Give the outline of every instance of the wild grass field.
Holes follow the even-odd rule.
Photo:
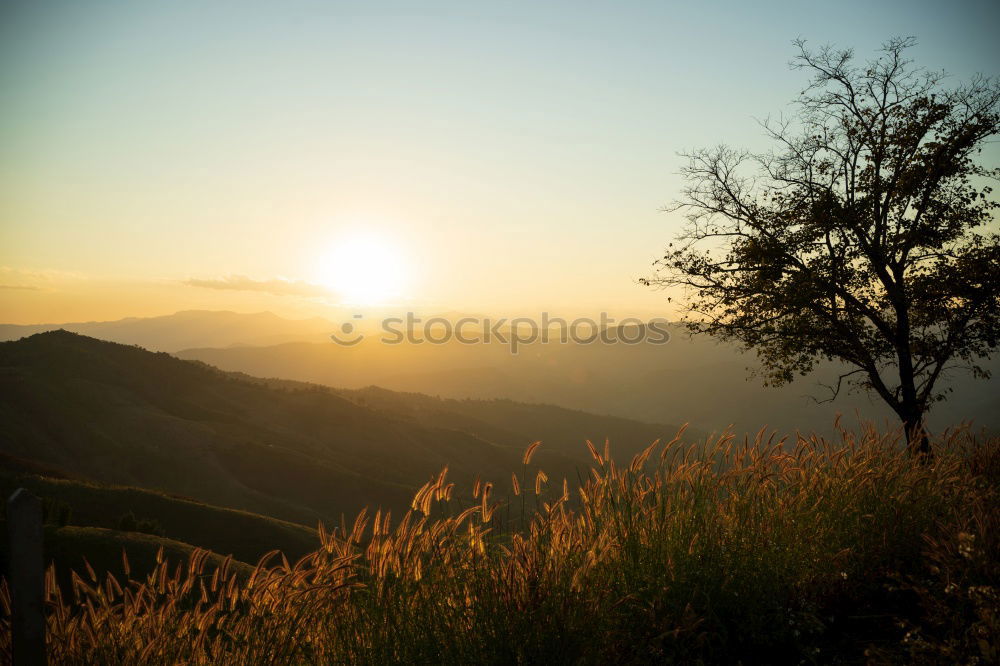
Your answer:
[[[494,501],[500,490],[479,481],[470,489],[457,488],[445,470],[420,489],[405,516],[363,512],[351,523],[321,529],[318,550],[292,563],[277,552],[263,558],[251,575],[198,551],[186,563],[164,556],[149,577],[132,581],[127,572],[78,571],[71,590],[60,589],[53,568],[48,571],[48,648],[51,663],[81,664],[508,663],[996,663],[1000,646],[1000,516],[997,512],[1000,442],[956,431],[937,438],[933,460],[916,461],[904,451],[898,434],[868,430],[828,441],[816,437],[780,442],[761,433],[753,442],[724,436],[712,441],[655,443],[624,466],[615,463],[608,446],[590,446],[593,462],[590,476],[573,483],[550,480],[533,460],[537,445],[527,449],[507,503]],[[0,648],[9,655],[9,592],[5,582],[0,592],[4,615]]]

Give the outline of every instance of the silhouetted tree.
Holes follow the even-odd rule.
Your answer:
[[[981,76],[955,88],[944,88],[944,75],[914,67],[904,54],[913,39],[894,39],[885,45],[877,58],[859,67],[851,51],[825,47],[813,52],[799,39],[793,67],[808,70],[813,79],[800,96],[793,118],[761,123],[776,148],[760,154],[720,147],[688,153],[683,195],[669,210],[686,210],[689,224],[645,284],[686,288],[689,329],[734,341],[759,353],[766,385],[780,385],[812,370],[820,359],[844,361],[849,367],[830,388],[833,400],[843,386],[851,384],[875,391],[904,423],[911,450],[930,452],[922,421],[930,404],[945,397],[938,381],[952,369],[965,368],[981,378],[989,375],[978,362],[997,348],[1000,308],[1000,239],[991,227],[997,206],[988,183],[1000,177],[1000,169],[979,164],[982,145],[1000,129],[1000,88],[995,81]]]

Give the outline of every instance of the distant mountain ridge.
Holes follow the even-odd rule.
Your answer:
[[[392,391],[434,395],[451,399],[504,399],[527,403],[541,403],[646,422],[690,423],[700,431],[718,431],[732,424],[738,433],[753,432],[766,425],[791,436],[796,430],[833,436],[835,416],[842,413],[844,425],[857,424],[857,415],[884,428],[896,428],[899,420],[880,400],[867,394],[844,391],[835,402],[822,402],[830,393],[818,383],[835,384],[840,365],[825,363],[814,374],[779,388],[765,388],[749,371],[755,364],[754,357],[708,338],[690,338],[676,326],[672,340],[665,345],[537,344],[525,346],[515,356],[505,344],[385,345],[369,338],[350,348],[330,343],[288,343],[274,346],[221,349],[200,348],[177,352],[177,357],[201,361],[224,370],[356,390],[375,385]],[[954,392],[930,411],[930,428],[939,430],[971,419],[975,427],[1000,432],[1000,380],[978,380],[966,374],[956,373],[947,379]],[[1000,370],[1000,353],[984,364],[997,377]]]
[[[646,422],[688,422],[702,431],[715,431],[734,423],[737,432],[754,432],[764,424],[791,435],[797,428],[832,435],[835,415],[841,413],[846,423],[856,423],[856,416],[893,428],[897,418],[880,401],[865,394],[842,394],[835,403],[816,402],[829,395],[818,383],[834,384],[839,366],[828,363],[815,374],[778,389],[765,389],[747,371],[756,361],[733,346],[702,337],[690,339],[682,328],[671,325],[672,340],[666,345],[536,344],[523,347],[515,356],[506,344],[384,345],[376,339],[377,313],[367,311],[362,319],[344,318],[369,336],[356,346],[338,346],[329,337],[341,324],[323,319],[287,320],[270,313],[244,314],[229,312],[188,311],[162,317],[66,325],[93,337],[174,353],[177,357],[202,361],[227,371],[354,389],[375,385],[398,392],[420,393],[448,398],[506,399],[527,403],[541,403]],[[977,427],[1000,433],[1000,414],[992,406],[1000,402],[1000,380],[979,381],[959,372],[945,379],[955,390],[947,401],[936,404],[929,415],[932,430],[972,420]],[[17,338],[49,326],[0,326],[0,337]],[[1000,368],[1000,353],[984,365],[996,375]],[[448,312],[440,316],[452,319],[464,313]]]
[[[286,319],[269,312],[244,314],[226,311],[188,310],[162,316],[145,318],[131,317],[119,320],[29,325],[0,324],[0,341],[12,341],[38,333],[59,330],[64,330],[108,341],[140,346],[153,351],[176,351],[191,347],[211,346],[224,348],[236,345],[270,345],[294,341],[324,341],[336,325],[320,317],[298,320]]]

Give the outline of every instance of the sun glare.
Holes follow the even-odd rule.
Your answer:
[[[371,234],[358,234],[339,239],[323,258],[317,271],[319,281],[334,291],[344,302],[355,305],[378,305],[403,295],[406,275],[403,255],[391,241],[383,237]]]

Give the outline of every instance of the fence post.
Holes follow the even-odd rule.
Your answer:
[[[12,657],[14,666],[42,666],[46,663],[44,598],[45,590],[43,544],[43,516],[41,500],[23,488],[18,488],[7,501],[7,521],[9,541],[9,577],[12,606]]]

